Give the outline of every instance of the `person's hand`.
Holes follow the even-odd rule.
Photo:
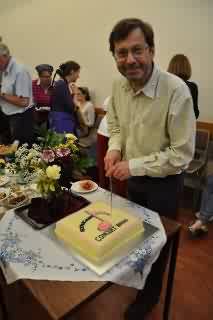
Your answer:
[[[70,92],[73,96],[74,95],[77,93],[78,89],[78,88],[75,83],[71,82],[69,85]]]
[[[129,161],[121,161],[117,163],[112,167],[112,175],[117,179],[122,181],[128,179],[131,175],[129,167]]]
[[[73,101],[75,105],[75,106],[80,107],[80,104],[77,98],[77,97],[76,93],[73,97]]]
[[[0,97],[3,98],[4,98],[5,94],[1,92],[1,89],[0,92]]]
[[[104,160],[105,164],[106,176],[111,176],[111,171],[114,165],[121,160],[121,152],[117,150],[112,150],[108,152],[107,153]]]

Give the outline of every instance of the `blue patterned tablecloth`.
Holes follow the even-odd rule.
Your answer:
[[[6,279],[9,284],[21,278],[45,280],[74,281],[110,281],[122,285],[142,289],[153,264],[158,257],[162,248],[166,242],[166,235],[158,214],[133,203],[114,194],[113,199],[113,206],[119,208],[125,209],[140,217],[146,222],[160,229],[151,237],[142,243],[126,257],[102,276],[97,275],[75,259],[57,240],[54,235],[54,225],[39,231],[34,230],[18,217],[14,214],[13,209],[7,212],[0,222],[0,264]],[[96,192],[88,193],[85,197],[92,202],[97,201],[105,201],[109,202],[109,192],[100,188]]]

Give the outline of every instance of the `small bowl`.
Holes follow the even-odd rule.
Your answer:
[[[9,190],[6,188],[0,188],[0,204],[1,204],[8,198],[9,194]]]

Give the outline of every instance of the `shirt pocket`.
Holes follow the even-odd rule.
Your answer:
[[[15,95],[15,82],[10,79],[5,78],[3,82],[2,83],[2,92],[6,94]]]

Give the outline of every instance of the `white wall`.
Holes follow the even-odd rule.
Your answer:
[[[126,17],[139,17],[151,23],[155,31],[156,45],[156,60],[162,68],[166,69],[171,56],[177,53],[184,53],[190,58],[193,70],[192,79],[199,85],[199,102],[201,113],[200,120],[213,121],[213,82],[212,78],[213,70],[213,64],[210,59],[213,55],[213,42],[211,37],[213,29],[212,25],[213,9],[213,1],[208,0],[104,0],[16,0],[0,0],[0,33],[3,37],[4,42],[8,44],[14,56],[30,66],[32,71],[35,65],[41,63],[50,63],[56,67],[62,62],[71,59],[75,60],[81,64],[82,68],[80,84],[86,85],[96,93],[96,102],[101,103],[106,96],[110,94],[112,79],[118,75],[112,57],[108,50],[108,36],[114,24],[120,19]]]

